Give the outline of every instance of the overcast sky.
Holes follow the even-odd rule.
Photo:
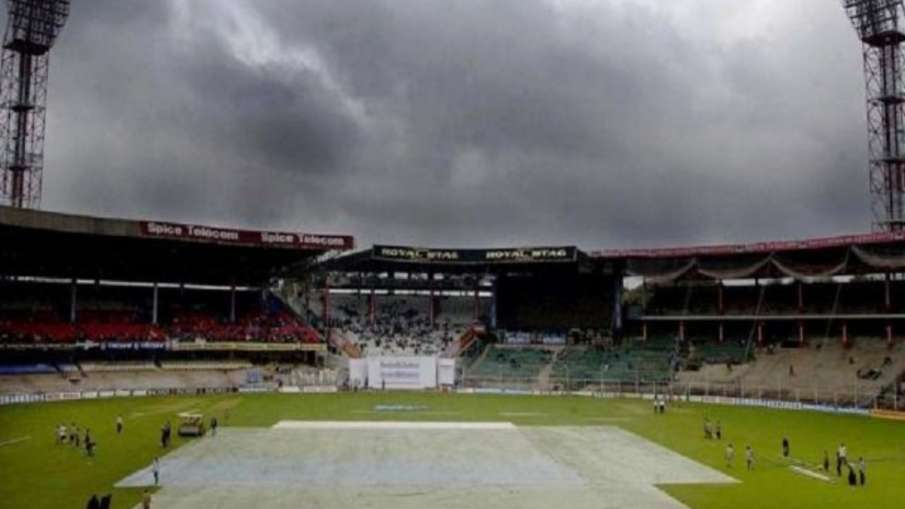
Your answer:
[[[460,247],[573,243],[588,249],[795,238],[867,231],[870,225],[860,48],[838,0],[251,0],[94,0],[73,2],[71,17],[52,54],[43,207],[49,210],[255,228],[350,233],[363,245],[375,242]]]

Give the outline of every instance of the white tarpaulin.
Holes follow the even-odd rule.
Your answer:
[[[368,365],[368,387],[372,388],[401,389],[414,389],[435,388],[437,384],[437,359],[433,357],[373,357],[367,359]]]

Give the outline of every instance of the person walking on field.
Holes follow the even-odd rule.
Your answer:
[[[155,486],[159,485],[159,477],[160,471],[159,458],[155,458],[153,462],[152,469],[154,480],[154,484]]]
[[[782,454],[784,458],[788,458],[790,453],[790,445],[789,441],[785,436],[782,441]]]
[[[84,440],[84,444],[86,455],[90,457],[94,456],[94,452],[96,444],[90,434],[90,430],[86,429],[85,437]]]
[[[866,485],[866,466],[863,457],[859,457],[858,467],[860,484],[862,487]]]
[[[729,443],[726,448],[725,453],[725,457],[727,468],[732,468],[734,460],[735,453],[733,445]]]
[[[843,447],[841,446],[837,448],[835,456],[836,458],[836,468],[837,476],[840,477],[842,476],[842,470],[843,460],[841,452]]]
[[[844,443],[841,443],[837,451],[837,473],[841,478],[842,472],[842,467],[848,465],[847,456],[847,449]]]
[[[747,470],[751,471],[754,467],[755,458],[753,450],[750,445],[746,445],[746,458]]]
[[[117,416],[115,424],[116,430],[117,435],[121,434],[123,430],[123,426],[124,424],[122,416]]]

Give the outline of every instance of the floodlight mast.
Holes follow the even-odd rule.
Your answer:
[[[866,91],[869,158],[869,185],[876,228],[884,230],[897,231],[905,229],[905,78],[905,58],[901,47],[905,41],[905,7],[902,0],[843,0],[843,5],[862,43]]]
[[[41,199],[49,52],[69,16],[70,0],[8,0],[8,16],[0,65],[0,171],[0,204],[21,208],[37,208]]]

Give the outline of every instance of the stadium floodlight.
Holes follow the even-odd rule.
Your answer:
[[[0,204],[32,208],[39,206],[41,196],[49,51],[63,27],[69,14],[70,0],[8,0],[8,17],[0,66],[0,136]]]
[[[888,230],[905,230],[905,87],[905,61],[902,50],[905,34],[902,27],[905,16],[905,7],[902,0],[843,0],[843,5],[862,43],[867,102],[867,120],[869,147],[869,178],[873,212],[878,227]]]

